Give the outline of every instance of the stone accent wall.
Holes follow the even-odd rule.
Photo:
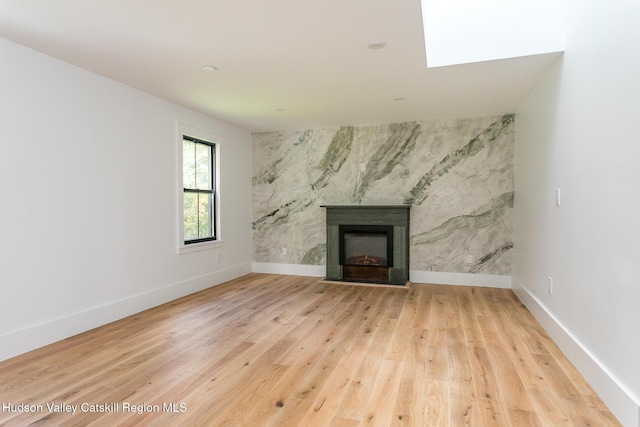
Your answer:
[[[499,116],[403,123],[373,126],[347,126],[331,129],[317,129],[286,133],[274,132],[253,134],[253,238],[255,262],[325,265],[325,212],[321,205],[374,204],[411,204],[410,270],[511,275],[512,236],[514,115]]]

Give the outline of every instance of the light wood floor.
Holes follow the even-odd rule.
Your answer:
[[[0,425],[13,426],[39,425],[276,426],[551,426],[615,426],[619,423],[510,290],[416,284],[407,289],[330,284],[303,277],[253,274],[0,363],[0,403],[42,405],[42,413],[0,412]],[[76,414],[48,412],[47,403],[78,405]],[[82,403],[85,411],[117,407],[117,412],[82,412]],[[147,405],[139,414],[126,405]],[[162,405],[174,403],[174,413]]]

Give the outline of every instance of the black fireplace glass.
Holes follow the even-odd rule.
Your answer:
[[[393,241],[392,226],[370,226],[342,225],[340,228],[340,262],[343,265],[389,267],[393,265],[392,255]]]

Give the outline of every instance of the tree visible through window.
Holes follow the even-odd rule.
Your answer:
[[[215,156],[215,144],[189,137],[183,136],[183,177],[184,231],[184,243],[188,244],[216,240],[215,219],[215,189],[214,174]]]

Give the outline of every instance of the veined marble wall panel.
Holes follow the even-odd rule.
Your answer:
[[[325,264],[325,212],[321,204],[412,204],[410,270],[511,275],[512,236],[514,115],[488,117],[401,123],[386,125],[317,129],[288,133],[274,132],[254,134],[253,155],[253,196],[254,262],[321,265]]]

